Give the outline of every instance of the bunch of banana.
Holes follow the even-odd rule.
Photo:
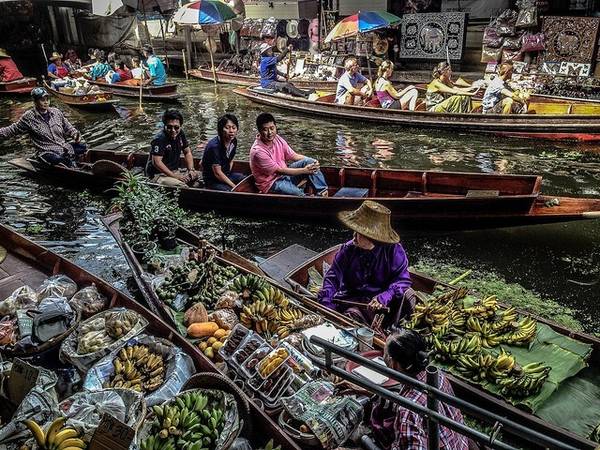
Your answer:
[[[467,319],[466,324],[466,329],[473,333],[466,333],[469,335],[478,334],[480,339],[481,345],[484,348],[491,348],[496,346],[500,344],[502,340],[494,331],[493,327],[488,323],[481,323],[479,319],[472,316]]]
[[[304,313],[300,309],[293,307],[288,307],[277,310],[277,319],[279,322],[286,323],[294,322],[303,317]]]
[[[176,397],[175,401],[168,405],[156,406],[151,407],[155,416],[148,437],[143,440],[140,446],[141,450],[197,450],[213,448],[223,428],[224,411],[218,406],[218,402],[210,400],[207,396],[197,392],[187,392]]]
[[[275,332],[281,340],[289,335],[289,334],[299,330],[303,330],[309,328],[320,325],[323,321],[323,317],[317,314],[304,314],[302,311],[292,308],[292,314],[295,318],[290,321],[284,320],[280,320]],[[288,315],[282,317],[289,317],[289,313]]]
[[[525,366],[521,367],[521,376],[507,378],[499,381],[499,383],[502,387],[502,393],[514,397],[525,397],[537,394],[541,389],[544,383],[547,379],[551,370],[550,366],[545,366],[544,363],[538,362],[534,363],[531,363]]]
[[[467,296],[468,292],[468,288],[462,287],[457,289],[449,291],[438,296],[433,298],[432,301],[436,303],[444,304],[450,302],[455,303],[460,300]]]
[[[492,324],[493,330],[498,333],[502,332],[506,332],[516,326],[516,322],[518,317],[518,313],[514,307],[511,307],[505,310],[497,312],[496,317],[500,320],[498,320]]]
[[[440,303],[436,301],[436,298],[428,301],[416,304],[414,313],[411,320],[407,325],[408,328],[417,328],[421,327],[436,328],[439,334],[441,334],[439,329],[450,325],[450,318],[449,320],[453,305],[446,303]]]
[[[275,305],[262,300],[258,300],[248,306],[244,306],[240,316],[240,322],[249,329],[255,329],[260,334],[264,334],[273,332],[276,326],[277,311]]]
[[[46,433],[39,424],[33,420],[29,419],[23,422],[31,431],[39,447],[45,450],[80,450],[86,448],[86,443],[80,437],[78,431],[71,427],[65,427],[66,417],[59,417],[52,422]]]
[[[133,345],[121,349],[116,357],[113,361],[114,372],[110,380],[105,383],[105,387],[128,388],[140,392],[150,392],[155,390],[164,383],[165,371],[164,361],[162,355],[150,351],[148,347],[144,345]]]
[[[286,308],[289,304],[289,300],[285,296],[281,290],[269,285],[267,285],[255,291],[252,296],[252,301],[263,301],[274,304],[281,308]]]
[[[479,341],[474,335],[471,339],[465,338],[458,339],[450,342],[441,342],[436,335],[433,335],[432,341],[436,352],[436,356],[443,360],[448,360],[455,361],[462,355],[477,354],[480,350]]]
[[[525,345],[531,342],[534,338],[536,334],[537,330],[537,326],[536,321],[529,317],[526,317],[517,323],[516,322],[515,330],[511,333],[503,335],[503,341],[508,344],[517,345]]]
[[[233,280],[231,284],[230,289],[240,294],[244,300],[250,299],[253,293],[265,287],[268,287],[268,284],[261,278],[255,275],[248,274],[246,275],[241,275],[237,277]]]
[[[500,355],[499,353],[494,364],[490,369],[488,373],[488,378],[492,381],[498,384],[501,380],[505,379],[510,376],[516,366],[515,358],[509,353],[501,349]]]
[[[489,318],[494,316],[498,308],[498,304],[496,296],[492,295],[476,302],[472,307],[462,309],[465,313],[471,316],[477,316],[483,318]]]

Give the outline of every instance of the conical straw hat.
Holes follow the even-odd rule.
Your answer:
[[[0,48],[0,57],[10,57],[10,56],[6,51],[4,48]]]
[[[365,200],[359,208],[353,211],[343,211],[338,213],[338,217],[342,223],[350,229],[371,239],[380,242],[393,244],[398,243],[400,239],[398,234],[391,228],[391,211],[386,207],[374,201]]]

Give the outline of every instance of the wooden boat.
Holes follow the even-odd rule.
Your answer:
[[[18,287],[26,284],[36,289],[48,276],[59,273],[67,275],[80,286],[95,284],[100,293],[110,299],[110,307],[124,307],[134,310],[148,320],[148,333],[167,339],[191,356],[198,371],[219,373],[217,369],[200,351],[157,316],[126,295],[120,292],[106,282],[57,254],[35,243],[4,225],[0,225],[0,245],[7,250],[7,256],[0,264],[0,298],[5,298]],[[301,450],[261,409],[252,402],[248,401],[251,411],[251,423],[248,429],[251,433],[248,437],[253,443],[255,448],[262,446],[271,437],[286,450]]]
[[[479,388],[453,376],[448,376],[455,390],[460,397],[504,416],[561,441],[581,449],[594,449],[597,444],[544,421],[497,398],[483,391]],[[315,301],[315,296],[305,289],[299,289],[302,284],[307,282],[308,269],[316,265],[322,267],[322,261],[326,260],[330,263],[338,247],[337,246],[305,262],[286,277],[291,282],[292,290],[287,286],[277,283],[279,288],[306,308],[321,315],[340,326],[357,327],[356,323],[351,321],[344,315],[324,307]],[[172,320],[170,315],[155,294],[147,278],[142,275],[143,269],[127,245],[121,238],[119,228],[120,215],[113,215],[102,219],[119,244],[134,275],[134,279],[149,304],[154,304],[159,314],[166,320]],[[415,272],[411,272],[414,288],[419,291],[431,294],[436,288],[447,289],[455,289],[446,284]],[[196,246],[201,238],[186,230],[178,229],[178,238],[183,242],[191,246]],[[571,336],[582,341],[592,343],[596,346],[600,345],[600,341],[594,337],[571,332]],[[249,262],[244,263],[240,261],[232,262],[223,254],[221,261],[235,266],[243,272],[245,265],[254,265]],[[269,283],[277,284],[272,278],[266,278]],[[380,339],[375,343],[380,347],[383,343]]]
[[[26,95],[30,94],[31,90],[36,87],[38,81],[34,78],[28,77],[23,77],[23,78],[16,80],[8,82],[0,82],[0,95]]]
[[[166,83],[160,86],[148,85],[144,85],[142,88],[142,99],[148,101],[152,101],[175,102],[179,100],[179,95],[177,92],[177,83]],[[139,98],[140,92],[139,86],[130,85],[119,82],[110,84],[103,80],[97,80],[95,81],[90,81],[90,83],[101,87],[103,91],[109,92],[114,95],[133,98]]]
[[[260,77],[257,75],[249,75],[216,70],[217,83],[227,84],[231,84],[239,86],[257,86],[260,82]],[[337,81],[331,81],[309,80],[292,78],[290,81],[298,88],[303,89],[330,90],[335,90],[337,85]],[[213,71],[209,68],[200,68],[189,70],[188,73],[192,77],[207,81],[213,82]]]
[[[288,110],[333,118],[371,122],[382,124],[472,132],[524,138],[559,140],[594,141],[600,140],[600,104],[550,103],[530,103],[528,114],[514,114],[510,115],[469,113],[464,114],[444,113],[435,113],[427,111],[408,111],[365,106],[343,105],[335,104],[333,94],[322,97],[317,101],[294,97],[258,88],[235,88],[234,92],[256,103]]]
[[[540,432],[579,449],[598,449],[598,443],[577,435],[561,427],[559,423],[549,423],[483,391],[466,381],[447,373],[455,392],[458,396],[511,419],[527,427]],[[308,260],[288,273],[285,278],[294,291],[315,300],[316,296],[308,289],[309,277],[309,269],[313,268],[322,273],[324,264],[331,265],[340,246],[336,245]],[[600,339],[594,336],[570,330],[556,323],[530,313],[519,311],[520,314],[532,317],[537,321],[546,324],[559,333],[569,337],[593,346],[593,351],[589,361],[592,368],[596,368],[599,362],[600,354]],[[433,291],[434,285],[426,285],[432,281],[449,288],[449,286],[426,277],[422,277],[416,280],[415,285],[419,290],[426,290]],[[348,317],[340,313],[336,313],[339,321],[349,321]]]
[[[117,101],[113,99],[112,93],[108,92],[97,92],[84,95],[76,95],[55,89],[53,89],[49,83],[44,82],[44,86],[48,91],[62,102],[70,106],[89,111],[94,111],[98,112],[103,111],[115,111],[114,106],[117,102]]]
[[[330,188],[328,197],[300,197],[258,193],[251,176],[240,182],[231,193],[200,188],[179,189],[178,193],[181,205],[191,209],[215,209],[248,215],[322,221],[326,220],[335,221],[337,212],[356,208],[367,198],[381,202],[391,209],[393,219],[401,228],[438,229],[472,229],[550,223],[600,218],[600,199],[544,196],[540,193],[542,178],[538,176],[486,174],[409,170],[321,167]],[[118,178],[118,174],[94,173],[94,164],[101,160],[108,160],[138,172],[145,166],[148,155],[139,153],[129,154],[103,150],[89,150],[80,168],[51,167],[23,158],[12,159],[9,163],[34,175],[58,176],[62,182],[72,182],[80,186],[111,186]],[[235,161],[234,171],[250,174],[249,162]],[[194,167],[200,168],[200,160],[196,159]]]

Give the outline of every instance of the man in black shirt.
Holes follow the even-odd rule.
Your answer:
[[[184,187],[197,179],[197,174],[194,168],[193,156],[185,135],[182,129],[183,118],[180,112],[174,109],[168,109],[163,115],[162,121],[164,126],[163,130],[157,134],[151,143],[150,155],[146,167],[146,175],[153,181],[163,185]],[[183,151],[187,173],[180,172],[180,159]]]

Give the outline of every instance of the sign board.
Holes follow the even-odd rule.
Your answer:
[[[110,415],[105,413],[102,418],[90,441],[88,448],[90,450],[128,450],[133,442],[135,436],[135,432],[132,428]]]
[[[22,401],[29,392],[36,384],[41,370],[16,357],[13,363],[10,373],[7,389],[10,401],[17,405],[21,404]]]

